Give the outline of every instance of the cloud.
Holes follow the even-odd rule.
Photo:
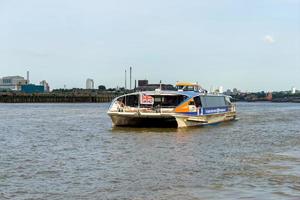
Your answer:
[[[275,41],[273,37],[269,35],[265,35],[263,39],[264,42],[268,44],[273,44]]]

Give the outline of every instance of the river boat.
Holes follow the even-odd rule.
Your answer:
[[[178,82],[176,85],[176,91],[156,89],[155,91],[142,91],[126,94],[118,97],[113,100],[109,108],[107,113],[111,118],[113,126],[161,127],[185,127],[209,125],[227,121],[231,121],[236,119],[236,106],[230,101],[230,97],[222,94],[207,93],[207,91],[201,88],[198,84],[185,82]]]

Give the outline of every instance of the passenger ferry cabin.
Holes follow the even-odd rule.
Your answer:
[[[159,89],[152,91],[135,92],[117,97],[112,102],[107,113],[111,117],[113,125],[118,126],[127,126],[176,127],[198,126],[205,125],[227,121],[235,120],[236,114],[235,105],[230,102],[230,97],[228,96],[217,94],[209,94],[198,85],[197,84],[180,82],[176,84],[177,91],[163,91]]]

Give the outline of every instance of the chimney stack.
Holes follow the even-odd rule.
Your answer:
[[[29,77],[29,71],[27,71],[27,84],[31,83],[30,82]]]
[[[130,90],[133,88],[131,87],[132,85],[132,67],[130,67]]]

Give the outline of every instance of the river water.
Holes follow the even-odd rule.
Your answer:
[[[112,128],[110,118],[105,114],[109,104],[0,104],[0,199],[132,199],[136,200],[147,199],[269,199],[300,199],[300,104],[284,103],[237,103],[239,121],[198,128],[173,129],[119,128]]]

